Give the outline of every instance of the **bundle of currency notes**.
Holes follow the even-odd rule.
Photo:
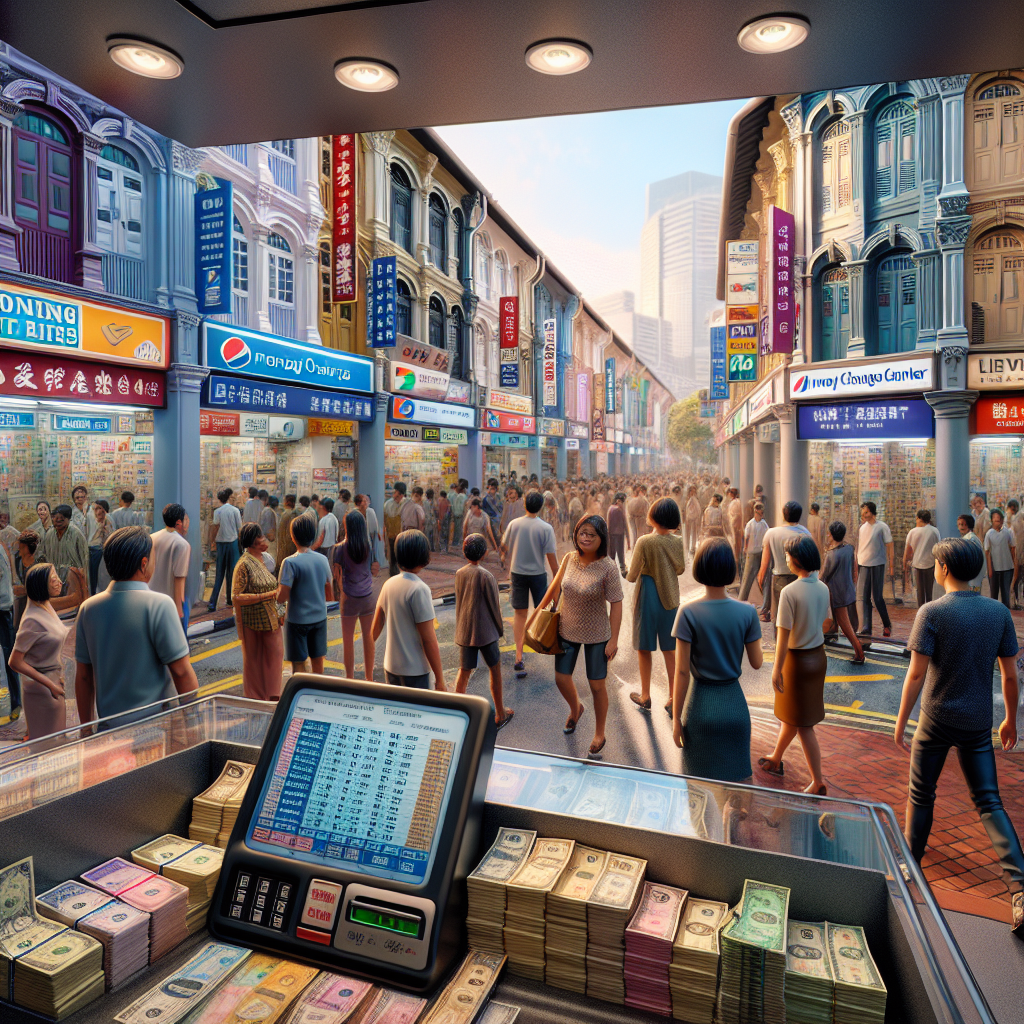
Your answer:
[[[625,997],[624,978],[624,934],[626,926],[634,914],[639,900],[647,864],[646,860],[610,854],[600,877],[587,903],[587,995],[622,1005]]]
[[[244,762],[228,761],[217,780],[206,790],[193,799],[192,821],[189,827],[189,838],[199,842],[224,848],[228,842],[255,766]]]
[[[587,902],[604,870],[609,853],[576,844],[568,868],[554,888],[547,893],[545,915],[545,979],[548,984],[580,993],[586,992]]]
[[[828,959],[834,981],[834,1024],[867,1024],[884,1021],[887,990],[870,952],[863,928],[826,923],[825,930]]]
[[[137,864],[148,867],[183,885],[189,890],[186,916],[186,924],[189,934],[193,934],[205,925],[206,918],[219,875],[224,853],[219,847],[202,844],[173,835],[166,835],[148,843],[132,852],[132,859]]]
[[[485,952],[504,953],[503,930],[506,906],[506,885],[528,857],[536,838],[536,832],[501,827],[493,844],[476,868],[467,878],[468,909],[467,916],[467,931],[470,948]]]
[[[501,955],[471,951],[448,983],[438,995],[423,1018],[421,1024],[471,1024],[476,1018],[495,985],[507,958]],[[366,1020],[359,1024],[370,1024]],[[381,1024],[378,1017],[376,1024]]]
[[[65,930],[14,960],[13,983],[13,1001],[19,1005],[43,1015],[58,1019],[68,1016],[103,994],[105,989],[102,946],[96,939],[76,931]]]
[[[726,903],[689,897],[685,904],[672,949],[672,961],[669,967],[669,978],[673,1017],[689,1024],[712,1024],[718,987],[720,953],[719,944],[719,933],[729,909]]]
[[[284,1021],[289,1010],[318,973],[316,968],[283,960],[263,979],[239,1000],[231,1012],[223,1019],[223,1024],[276,1024]]]
[[[786,1024],[786,1012],[784,991],[787,960],[786,951],[790,889],[748,879],[744,884],[742,898],[721,933],[721,977],[719,991],[719,1018],[722,1024],[745,1024],[749,1021],[762,1021],[766,1024]]]
[[[688,891],[647,881],[644,884],[639,905],[625,932],[625,1005],[667,1016],[671,1015],[672,1008],[669,981],[669,968],[672,958],[672,950],[682,910],[688,897]]]
[[[544,981],[545,907],[547,893],[557,884],[568,865],[575,845],[574,841],[562,839],[537,839],[529,856],[506,886],[507,901],[504,928],[504,942],[511,973],[539,981]]]
[[[357,1013],[361,1005],[371,997],[374,990],[372,983],[327,971],[322,971],[304,992],[288,1017],[286,1024],[344,1024]]]
[[[222,1024],[233,1012],[238,1003],[263,981],[283,961],[280,957],[257,953],[251,953],[213,993],[207,1000],[193,1009],[184,1020],[183,1024]]]
[[[787,1020],[804,1024],[833,1024],[834,981],[826,949],[826,924],[789,920],[787,932],[787,965],[785,981],[785,1000]]]
[[[513,1024],[520,1011],[519,1007],[491,1000],[487,1005],[478,1020],[478,1024]]]
[[[132,851],[132,860],[137,864],[157,874],[161,873],[163,867],[201,844],[194,840],[187,839],[171,834],[166,834]]]
[[[428,1000],[402,992],[382,987],[368,998],[361,1006],[352,1019],[352,1024],[416,1024]]]

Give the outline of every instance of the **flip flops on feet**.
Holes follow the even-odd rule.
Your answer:
[[[496,726],[499,731],[511,721],[515,713],[513,709],[506,708],[504,718],[496,722]]]
[[[514,663],[514,670],[516,677],[521,678],[527,675],[524,662],[521,660]]]
[[[648,712],[651,710],[652,703],[649,696],[645,701],[642,697],[640,693],[634,692],[629,693],[629,699],[642,710]]]
[[[759,767],[768,774],[780,777],[784,775],[784,762],[780,760],[777,766],[770,758],[764,757],[760,757],[757,762]]]
[[[606,743],[606,737],[596,746],[592,743],[588,751],[588,758],[598,758]]]
[[[575,731],[579,721],[586,709],[584,705],[581,704],[579,710],[575,716],[568,719],[564,728],[563,729],[563,734],[573,734]]]

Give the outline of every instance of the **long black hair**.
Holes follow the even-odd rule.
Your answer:
[[[344,521],[348,556],[355,565],[362,565],[370,556],[370,549],[368,529],[362,513],[357,510],[352,510],[346,514]]]

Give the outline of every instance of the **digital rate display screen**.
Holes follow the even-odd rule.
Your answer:
[[[301,689],[296,695],[263,784],[255,813],[248,826],[246,844],[252,849],[372,877],[421,884],[429,877],[469,721],[465,712],[402,702],[374,701],[313,689]]]

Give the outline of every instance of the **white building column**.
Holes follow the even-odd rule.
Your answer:
[[[749,431],[740,437],[739,448],[739,468],[738,479],[734,481],[734,485],[739,489],[740,497],[744,503],[753,497],[754,487],[754,447],[757,443],[754,431]]]
[[[319,329],[320,313],[320,277],[319,248],[315,245],[305,244],[301,253],[304,272],[301,299],[298,303],[303,322],[300,327],[300,335],[307,343],[322,346],[323,342]]]
[[[364,184],[365,208],[371,234],[387,235],[389,227],[389,186],[387,156],[395,131],[379,131],[361,134],[364,156]]]
[[[866,280],[865,269],[868,261],[849,261],[843,264],[849,275],[849,291],[851,336],[847,352],[847,358],[860,358],[866,354]]]
[[[809,498],[808,442],[797,440],[796,419],[796,409],[791,406],[778,408],[777,416],[780,428],[780,492],[776,499],[779,507],[790,501],[798,501],[806,514]]]
[[[775,490],[775,476],[776,446],[774,442],[767,442],[757,440],[753,442],[754,470],[754,485],[760,484],[764,488],[765,502],[765,519],[772,525],[779,522]]]

